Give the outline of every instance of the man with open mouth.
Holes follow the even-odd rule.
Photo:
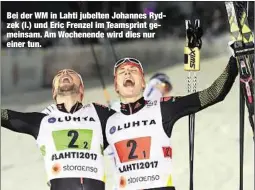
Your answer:
[[[146,85],[143,95],[145,100],[152,100],[163,97],[168,96],[170,96],[169,95],[173,88],[172,84],[170,81],[169,77],[164,73],[155,73],[150,79]],[[120,102],[118,101],[111,103],[111,108],[114,110],[119,112],[120,110]]]
[[[65,69],[58,72],[54,78],[52,84],[52,90],[53,98],[56,103],[48,107],[41,113],[33,112],[27,113],[23,113],[1,108],[1,125],[6,128],[13,131],[30,135],[34,137],[44,157],[45,167],[51,190],[105,190],[105,175],[103,153],[104,138],[102,131],[106,124],[107,118],[115,112],[101,105],[93,103],[85,105],[82,104],[84,93],[84,86],[81,76],[76,72],[70,69]]]
[[[143,95],[145,100],[155,100],[158,98],[164,97],[170,93],[172,89],[172,85],[169,78],[166,74],[162,73],[155,73],[150,79],[144,90]],[[114,155],[114,151],[112,150],[110,146],[108,146],[106,150],[106,154],[107,154],[110,160],[110,161],[109,165],[113,172],[112,175],[113,179],[117,178],[116,177],[116,171],[115,173],[116,167],[115,168],[116,162],[116,160]],[[123,86],[126,87],[133,87],[135,84],[134,80],[129,78],[126,78],[123,82]],[[111,106],[112,109],[118,112],[120,112],[120,102],[116,100]],[[125,68],[120,68],[120,70],[121,70]],[[118,189],[118,187],[117,187],[114,189]],[[118,186],[118,184],[114,185]]]
[[[134,190],[141,189],[147,189],[174,190],[175,188],[172,179],[172,156],[171,135],[173,127],[176,121],[182,117],[202,110],[223,100],[227,95],[232,87],[238,72],[236,60],[234,57],[230,57],[228,64],[223,72],[214,82],[209,88],[183,97],[165,97],[150,101],[145,100],[143,96],[143,92],[145,88],[144,72],[141,62],[134,58],[124,58],[116,62],[114,68],[114,78],[115,90],[118,94],[121,100],[120,111],[115,113],[108,119],[105,131],[106,140],[105,148],[109,144],[114,153],[116,163],[118,183],[118,189]]]

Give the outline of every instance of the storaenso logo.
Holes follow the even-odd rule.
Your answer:
[[[64,166],[63,167],[63,171],[80,171],[87,172],[85,171],[89,172],[96,173],[98,172],[98,169],[95,167],[88,166],[72,165],[66,165]]]
[[[195,50],[191,50],[190,57],[190,67],[195,69]]]
[[[148,181],[152,182],[150,181],[156,181],[160,179],[160,176],[158,175],[150,175],[152,176],[147,176],[133,177],[128,178],[128,184],[136,183],[140,182],[144,182]]]
[[[132,127],[147,126],[152,125],[156,125],[156,123],[154,119],[150,120],[146,120],[136,121],[124,123],[123,125],[119,125],[116,127],[114,126],[110,128],[110,134],[113,134],[116,130],[117,127],[117,131],[124,130],[122,129],[127,129]]]
[[[50,123],[61,122],[67,122],[72,121],[79,122],[86,121],[95,122],[95,119],[92,117],[87,117],[89,116],[85,117],[78,117],[66,116],[64,117],[57,117],[59,118],[52,117],[48,119],[49,124]]]

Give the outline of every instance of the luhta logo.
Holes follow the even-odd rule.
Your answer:
[[[76,117],[70,116],[67,116],[63,117],[57,117],[59,118],[52,117],[48,119],[49,124],[50,123],[61,122],[70,122],[68,121],[81,122],[86,121],[91,122],[95,122],[95,119],[92,117],[86,116],[88,117]]]
[[[109,131],[111,135],[112,134],[115,133],[117,131],[124,130],[129,128],[133,128],[137,127],[144,126],[156,125],[156,121],[153,119],[151,120],[147,120],[133,121],[125,123],[121,125],[116,126],[112,126]]]

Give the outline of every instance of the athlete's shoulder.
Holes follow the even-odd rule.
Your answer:
[[[96,107],[98,107],[104,109],[110,109],[108,107],[102,104],[95,102],[91,103]]]
[[[160,100],[160,102],[172,102],[173,103],[177,101],[183,97],[181,96],[169,96],[167,97],[162,97]]]
[[[99,103],[94,102],[92,103],[96,109],[97,110],[98,110],[106,112],[111,112],[113,111],[116,112],[112,109],[111,108]]]
[[[57,108],[55,104],[52,104],[46,107],[46,108],[41,111],[41,113],[45,113],[44,114],[48,115],[52,113],[56,110],[57,110]]]
[[[102,104],[97,103],[93,102],[92,104],[93,104],[96,110],[97,114],[102,122],[102,120],[106,120],[115,113],[117,112],[112,109]]]
[[[110,110],[110,108],[104,105],[97,102],[93,102],[92,104],[95,108],[97,111],[98,112],[106,112]]]

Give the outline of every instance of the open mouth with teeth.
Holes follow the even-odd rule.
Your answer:
[[[135,83],[134,81],[130,79],[126,79],[123,84],[125,88],[126,87],[132,87],[136,84]]]
[[[62,83],[71,83],[71,81],[70,77],[63,77],[61,80]]]

